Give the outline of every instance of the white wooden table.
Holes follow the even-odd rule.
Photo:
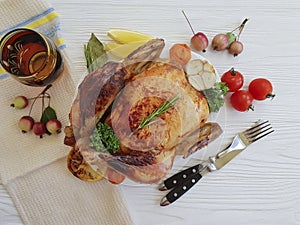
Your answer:
[[[246,83],[257,77],[268,77],[275,86],[276,97],[273,101],[255,102],[255,112],[238,113],[227,106],[225,117],[223,144],[227,144],[228,139],[236,132],[248,126],[259,118],[269,119],[277,131],[269,137],[251,146],[223,169],[207,176],[181,199],[171,206],[163,208],[158,205],[160,199],[163,195],[151,186],[122,186],[131,214],[137,225],[171,225],[224,224],[265,225],[300,224],[300,107],[299,103],[300,61],[299,29],[300,19],[300,2],[296,0],[239,1],[235,0],[223,1],[219,0],[205,1],[154,0],[150,1],[136,0],[125,1],[107,0],[100,1],[94,0],[81,1],[77,0],[49,0],[61,16],[61,27],[68,46],[67,50],[73,66],[73,70],[78,74],[83,74],[85,70],[83,47],[92,32],[102,37],[109,27],[121,27],[140,31],[174,42],[188,43],[191,36],[191,32],[181,12],[183,8],[188,15],[195,29],[206,33],[210,40],[215,34],[232,30],[246,17],[251,18],[240,37],[246,50],[239,56],[234,58],[225,52],[216,52],[208,51],[205,55],[214,65],[220,74],[233,67],[244,73]],[[0,225],[13,225],[22,224],[14,207],[4,188],[0,184]]]

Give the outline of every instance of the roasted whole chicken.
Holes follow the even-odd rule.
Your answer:
[[[165,45],[164,40],[155,38],[131,53],[123,62],[109,62],[94,72],[86,76],[78,88],[78,94],[73,103],[70,114],[70,125],[65,130],[65,144],[73,147],[72,151],[79,152],[90,166],[99,173],[105,175],[107,168],[115,170],[134,181],[144,183],[154,183],[159,181],[167,175],[171,168],[176,155],[181,155],[185,158],[215,139],[222,133],[222,129],[217,123],[207,122],[209,115],[209,108],[205,96],[190,85],[182,67],[165,59],[160,59],[160,55]],[[89,144],[91,134],[99,121],[109,124],[120,141],[120,149],[114,153],[106,153],[96,152]],[[169,109],[154,119],[149,126],[138,128],[142,121],[167,101],[175,97],[178,99]]]

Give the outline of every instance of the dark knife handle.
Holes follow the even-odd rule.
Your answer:
[[[168,193],[161,201],[160,205],[162,206],[166,206],[174,202],[178,199],[190,189],[202,178],[202,175],[199,173],[197,173],[191,176],[184,182],[181,185],[177,186]]]
[[[194,175],[200,172],[203,168],[202,164],[197,164],[197,165],[190,167],[180,172],[175,174],[169,178],[165,180],[159,188],[159,190],[161,190],[162,191],[171,189],[177,186],[179,186],[187,180],[189,179],[189,177]]]

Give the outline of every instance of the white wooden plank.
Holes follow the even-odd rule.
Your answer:
[[[289,0],[284,2],[277,0],[258,1],[260,0],[246,1],[230,0],[194,1],[164,0],[141,1],[91,0],[82,1],[76,0],[49,0],[61,15],[62,31],[66,40],[74,74],[80,75],[85,73],[84,65],[83,44],[88,40],[90,33],[94,32],[102,38],[107,39],[105,32],[110,27],[122,27],[137,30],[164,38],[170,42],[189,42],[191,32],[181,13],[182,8],[186,11],[195,29],[207,33],[210,39],[217,33],[229,31],[236,26],[246,17],[250,19],[241,37],[246,49],[238,58],[233,58],[225,52],[214,52],[208,51],[205,55],[216,67],[220,74],[233,66],[243,72],[247,83],[256,77],[267,77],[272,80],[277,95],[272,102],[255,102],[255,112],[240,113],[232,110],[228,104],[224,137],[224,146],[236,131],[240,131],[259,118],[269,119],[276,131],[273,135],[250,147],[222,170],[206,177],[185,196],[173,205],[166,208],[162,208],[158,206],[162,193],[158,192],[155,185],[150,186],[128,186],[122,187],[131,213],[138,225],[157,224],[186,224],[193,225],[204,223],[211,225],[228,224],[262,225],[269,224],[300,224],[300,144],[299,140],[300,126],[299,114],[300,110],[299,100],[297,96],[299,92],[300,50],[299,40],[300,36],[297,25],[300,21],[300,2],[296,0]],[[2,186],[0,186],[0,224],[21,224],[11,201]],[[208,151],[198,156],[205,157],[209,155]]]

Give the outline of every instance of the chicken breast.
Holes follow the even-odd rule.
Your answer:
[[[164,45],[163,39],[156,39],[151,41],[128,56],[123,63],[108,63],[85,78],[79,87],[78,94],[71,109],[70,118],[71,124],[65,130],[65,144],[69,145],[80,152],[88,164],[98,171],[105,171],[105,167],[113,168],[134,181],[144,183],[154,183],[159,181],[167,175],[171,168],[176,154],[187,156],[195,151],[197,147],[203,147],[218,136],[222,131],[218,125],[206,124],[209,114],[208,104],[202,93],[196,90],[190,85],[182,68],[170,62],[157,60]],[[108,124],[113,130],[120,142],[120,149],[115,153],[99,153],[89,146],[89,137],[97,124],[100,120]],[[164,104],[164,103],[176,97],[177,99],[172,106],[151,121],[151,125],[141,128],[139,127],[140,123]]]
[[[124,163],[126,168],[122,167],[122,172],[135,181],[141,181],[145,183],[152,183],[158,181],[165,176],[172,164],[175,153],[175,147],[188,132],[202,126],[209,116],[209,110],[206,99],[202,94],[191,87],[186,78],[183,69],[166,62],[158,62],[152,64],[150,68],[132,78],[121,92],[113,104],[111,115],[106,121],[113,129],[121,143],[121,148],[115,155],[119,162]],[[154,123],[142,129],[136,130],[143,119],[148,116],[165,102],[173,98],[178,95],[178,99],[171,108],[156,118]],[[139,173],[143,173],[142,177]]]

